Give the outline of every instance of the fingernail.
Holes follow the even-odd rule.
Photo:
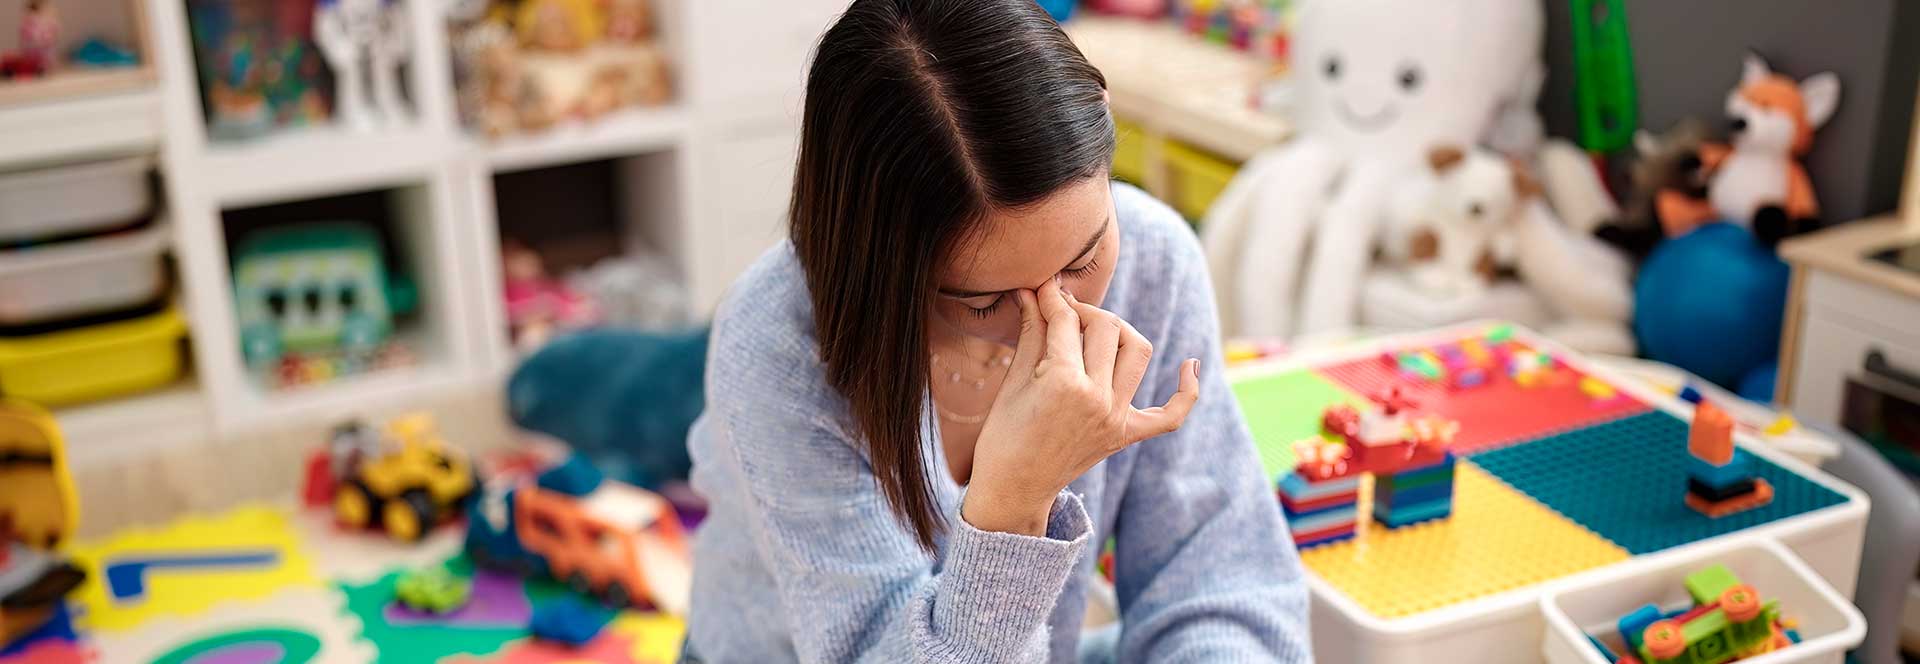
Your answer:
[[[1193,373],[1196,378],[1200,377],[1201,362],[1199,358],[1192,358],[1193,366]]]

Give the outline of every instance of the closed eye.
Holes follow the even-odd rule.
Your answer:
[[[971,304],[963,302],[967,309],[969,314],[976,318],[981,319],[987,318],[1001,306],[1005,299],[1004,295],[997,295],[992,297],[991,301],[981,305]]]
[[[1069,278],[1078,278],[1083,277],[1093,272],[1098,269],[1099,265],[1096,260],[1089,260],[1086,264],[1078,268],[1071,268],[1061,271],[1062,275]]]

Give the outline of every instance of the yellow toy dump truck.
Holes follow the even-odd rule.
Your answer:
[[[456,515],[479,483],[470,457],[441,438],[430,414],[413,414],[391,420],[383,431],[376,432],[360,421],[338,426],[329,442],[327,454],[333,480],[332,504],[337,522],[355,528],[380,528],[395,540],[416,541],[435,525]]]

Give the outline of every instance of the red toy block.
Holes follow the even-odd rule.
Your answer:
[[[1689,434],[1689,451],[1692,455],[1717,466],[1723,466],[1733,459],[1733,420],[1724,410],[1710,402],[1702,401],[1696,407]]]
[[[1295,513],[1306,513],[1338,505],[1352,504],[1356,502],[1359,494],[1357,490],[1330,495],[1308,500],[1294,500],[1283,492],[1277,492],[1281,504],[1287,509]]]
[[[308,507],[323,507],[330,506],[334,500],[335,486],[330,457],[325,449],[318,449],[309,456],[306,467],[302,495],[304,504]]]

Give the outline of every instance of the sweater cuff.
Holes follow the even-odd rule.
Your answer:
[[[1037,640],[1091,536],[1091,522],[1080,497],[1064,489],[1056,498],[1050,512],[1045,538],[980,530],[958,517],[941,573],[940,601],[934,608],[933,624],[947,632],[944,640],[950,644],[973,644],[987,654],[1018,653]]]

